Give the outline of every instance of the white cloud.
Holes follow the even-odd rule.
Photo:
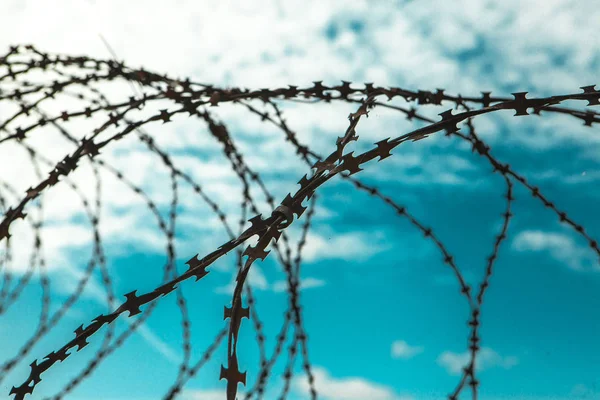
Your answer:
[[[414,398],[410,396],[396,394],[392,388],[374,383],[359,377],[335,378],[331,376],[327,370],[321,367],[313,367],[311,371],[313,375],[315,388],[321,397],[327,400],[361,400],[365,399],[376,400],[411,400]],[[296,390],[301,394],[306,395],[310,395],[310,387],[305,375],[294,378],[293,384]]]
[[[309,277],[300,280],[299,287],[300,290],[305,290],[311,288],[315,288],[324,286],[326,284],[325,280]],[[275,292],[282,292],[287,291],[288,287],[287,281],[282,280],[272,283],[272,290]]]
[[[222,389],[183,389],[180,396],[176,397],[182,400],[222,400],[227,397],[225,385],[224,384]],[[273,382],[265,387],[264,399],[274,399],[278,397],[283,388],[282,382]],[[238,385],[237,399],[243,399],[246,395],[246,386]]]
[[[572,269],[578,271],[593,270],[600,271],[600,266],[597,257],[590,248],[577,245],[572,236],[576,234],[567,235],[559,233],[536,230],[527,230],[519,233],[513,240],[512,245],[514,250],[523,252],[527,251],[548,253],[554,259]]]
[[[570,394],[572,398],[579,399],[588,399],[586,398],[593,399],[594,394],[595,395],[600,395],[600,393],[591,388],[584,384],[576,384],[572,389]]]
[[[287,290],[287,280],[281,280],[269,283],[266,277],[259,266],[255,264],[253,264],[248,273],[247,282],[255,289],[266,291],[283,292]],[[323,286],[325,285],[325,281],[316,278],[308,277],[300,280],[299,290],[304,290]],[[226,285],[215,288],[215,293],[231,295],[233,292],[236,284],[235,277],[237,274],[237,268],[232,276],[232,280]]]
[[[381,242],[382,235],[376,234],[367,234],[360,232],[354,232],[339,234],[331,234],[326,237],[316,233],[308,232],[306,239],[306,244],[301,255],[304,261],[311,262],[324,259],[338,259],[350,261],[353,260],[363,261],[373,255],[382,251],[386,248]]]
[[[219,389],[210,389],[206,388],[198,389],[183,389],[180,396],[177,397],[183,400],[222,400],[226,398],[226,386],[223,382],[223,388]],[[264,398],[267,399],[273,399],[278,398],[283,388],[283,381],[274,381],[265,387]],[[237,399],[242,399],[246,397],[246,386],[238,385]],[[248,381],[250,384],[251,377],[248,375]]]
[[[413,357],[423,352],[424,348],[421,346],[411,346],[405,341],[403,340],[393,341],[391,348],[391,357],[396,358],[408,359]]]
[[[481,371],[495,367],[500,367],[505,369],[509,369],[517,365],[519,361],[517,357],[513,356],[502,356],[490,348],[483,347],[478,353],[476,360],[476,370]],[[437,363],[446,369],[449,374],[454,375],[458,375],[462,373],[462,369],[467,366],[470,358],[470,352],[457,353],[449,351],[445,351],[438,356]]]
[[[181,400],[223,400],[226,396],[226,389],[208,389],[204,390],[198,389],[185,389],[181,394]],[[242,397],[238,393],[238,398]]]

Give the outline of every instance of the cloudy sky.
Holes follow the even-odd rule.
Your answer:
[[[63,1],[3,0],[0,4],[0,54],[17,44],[33,44],[41,51],[110,59],[112,50],[126,65],[223,87],[272,88],[289,85],[308,86],[314,81],[336,86],[341,80],[418,90],[446,89],[446,93],[477,97],[484,90],[503,97],[524,90],[532,96],[578,93],[580,87],[598,83],[600,37],[597,32],[600,10],[594,1],[358,1],[182,1]],[[338,178],[319,190],[315,219],[303,255],[301,300],[316,388],[325,400],[375,400],[442,399],[455,388],[467,359],[468,307],[438,249],[390,208]],[[478,359],[481,400],[555,400],[600,398],[600,264],[585,242],[522,187],[515,184],[513,218],[482,308],[481,351]],[[435,135],[426,140],[400,146],[388,160],[370,165],[358,176],[375,185],[435,231],[453,255],[471,285],[480,281],[504,212],[504,180],[462,142]],[[475,126],[500,160],[509,163],[598,240],[600,236],[599,134],[576,119],[560,114],[516,118],[510,110],[475,119]],[[174,381],[183,356],[181,318],[174,294],[164,298],[141,328],[66,397],[74,400],[162,398]],[[167,243],[145,201],[103,168],[100,230],[117,300],[134,289],[143,294],[161,284]],[[43,251],[51,284],[52,314],[73,291],[93,252],[93,231],[80,200],[68,186],[58,184],[43,197]],[[237,225],[242,186],[202,120],[179,117],[173,124],[148,123],[146,130],[179,168],[194,177]],[[296,182],[309,171],[279,130],[237,104],[209,109],[226,124],[248,164],[261,174],[277,200],[298,189]],[[202,281],[182,283],[192,323],[193,362],[199,359],[224,325],[222,307],[229,304],[236,257],[228,254]],[[99,157],[144,190],[167,221],[170,201],[170,171],[134,135],[108,146]],[[216,217],[190,186],[180,179],[176,236],[177,268],[183,273],[186,261],[195,254],[205,255],[229,239]],[[23,382],[33,361],[66,344],[77,327],[108,311],[100,273],[96,271],[81,297],[48,335],[0,382],[3,394]],[[282,105],[288,125],[319,154],[329,154],[348,125],[347,116],[357,104],[306,104],[286,102]],[[286,311],[285,275],[272,256],[255,265],[250,276],[270,355]],[[35,330],[41,309],[39,276],[36,272],[21,296],[0,318],[0,360],[12,358]],[[358,127],[359,140],[351,150],[366,150],[376,141],[410,132],[416,126],[397,111],[376,108]],[[0,144],[0,177],[20,194],[40,181],[27,153],[19,145]],[[103,340],[99,332],[85,349],[45,373],[32,398],[55,395],[90,361]],[[218,380],[219,368],[226,359],[226,346],[220,345],[212,359],[186,385],[180,399],[225,399],[225,382]],[[30,224],[20,220],[11,225],[13,260],[2,267],[13,276],[11,288],[29,267],[33,236]],[[26,141],[55,163],[75,148],[48,125]],[[240,333],[239,364],[254,384],[259,358],[253,325],[244,319]],[[90,164],[84,162],[72,178],[94,203],[95,182]],[[86,107],[85,102],[64,97],[39,107],[50,115]],[[298,359],[289,399],[309,399],[309,386]],[[267,399],[279,396],[287,354],[285,348],[267,390]],[[99,87],[110,99],[125,100],[134,93],[124,82]],[[79,138],[89,134],[102,119],[65,124]],[[19,107],[0,100],[0,121],[10,117]],[[454,104],[423,108],[423,114],[434,118]],[[119,334],[136,318],[121,317],[115,324]],[[289,227],[291,238],[299,238],[301,222]],[[9,130],[32,123],[25,118],[8,125]],[[2,188],[10,206],[21,199]],[[262,213],[271,211],[256,187]],[[169,108],[169,102],[157,103],[154,109]],[[585,101],[567,104],[583,110]],[[37,217],[35,204],[25,210]]]

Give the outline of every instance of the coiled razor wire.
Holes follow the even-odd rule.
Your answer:
[[[581,120],[589,128],[600,121],[600,115],[594,111],[565,108],[561,103],[568,100],[587,100],[587,107],[600,104],[600,93],[594,85],[582,86],[581,92],[540,98],[528,98],[526,92],[512,93],[513,98],[492,97],[490,92],[483,92],[481,97],[467,97],[423,90],[413,91],[395,87],[383,88],[367,82],[363,88],[353,88],[349,81],[329,88],[318,81],[311,86],[253,90],[237,88],[222,88],[174,78],[141,69],[133,69],[117,61],[47,54],[28,45],[10,47],[9,52],[0,58],[0,102],[14,103],[21,109],[0,123],[1,143],[14,142],[26,149],[36,170],[39,183],[20,195],[8,182],[0,182],[0,205],[4,212],[0,225],[0,240],[5,243],[3,282],[0,292],[0,316],[14,304],[33,275],[35,263],[39,263],[42,290],[42,311],[36,331],[14,356],[0,365],[0,381],[23,360],[29,356],[31,347],[53,328],[80,296],[94,269],[98,266],[106,292],[106,301],[113,311],[75,329],[75,337],[59,349],[31,362],[29,375],[23,383],[9,390],[15,400],[23,400],[41,382],[43,373],[88,344],[88,340],[104,326],[108,325],[101,348],[83,370],[51,399],[61,399],[82,382],[150,316],[158,300],[174,291],[182,318],[184,357],[175,381],[163,397],[172,400],[211,358],[221,342],[227,337],[227,353],[218,378],[227,380],[227,400],[235,400],[239,382],[246,386],[248,377],[238,369],[238,335],[244,318],[251,319],[260,350],[260,372],[243,399],[262,398],[272,368],[282,351],[292,325],[294,330],[284,374],[284,386],[279,398],[284,399],[289,391],[295,360],[300,351],[312,398],[317,399],[299,296],[301,256],[315,211],[318,189],[336,176],[349,181],[358,189],[378,199],[408,221],[439,249],[444,264],[450,268],[470,309],[468,348],[469,360],[456,386],[447,397],[453,400],[468,386],[475,400],[479,385],[475,368],[480,345],[479,327],[483,300],[512,216],[513,185],[520,185],[580,236],[586,239],[591,250],[600,256],[599,244],[576,222],[508,164],[497,159],[476,131],[473,121],[478,116],[502,110],[514,110],[516,116],[562,113]],[[356,178],[370,160],[381,161],[393,156],[392,151],[404,142],[422,140],[438,132],[467,141],[478,155],[484,158],[505,183],[505,207],[500,228],[487,261],[484,277],[476,291],[467,283],[449,250],[432,230],[389,196]],[[137,294],[136,290],[125,294],[126,300],[114,309],[115,298],[98,228],[100,217],[101,169],[108,171],[140,197],[155,215],[161,231],[167,239],[167,260],[162,285],[147,293]],[[25,207],[58,183],[60,177],[80,198],[92,225],[94,253],[74,292],[53,316],[49,317],[50,289],[39,232],[43,222],[26,219]],[[243,186],[241,200],[242,218],[237,229],[228,222],[226,214],[192,177],[176,167],[171,158],[143,129],[150,122],[169,123],[175,114],[188,114],[205,122]],[[300,158],[311,170],[298,181],[300,188],[277,203],[259,174],[248,166],[224,123],[217,121],[209,109],[223,103],[238,104],[281,130]],[[188,306],[178,284],[192,277],[198,282],[209,274],[208,267],[231,250],[236,250],[238,270],[230,307],[224,306],[224,318],[229,322],[197,362],[192,362]],[[178,276],[174,266],[176,256],[173,242],[178,200],[178,179],[187,182],[216,215],[231,239],[200,259],[198,253],[187,261],[188,271]],[[162,218],[155,203],[121,171],[97,157],[109,143],[123,138],[134,131],[141,141],[170,171],[172,197],[168,221]],[[344,102],[357,103],[357,111],[348,115],[348,128],[336,141],[334,150],[325,157],[310,150],[310,144],[300,142],[295,133],[287,124],[276,100],[297,101],[302,99],[318,103]],[[246,280],[254,261],[264,259],[271,253],[270,246],[285,271],[289,306],[272,355],[268,358],[264,344],[265,339],[251,286]],[[403,113],[407,119],[426,122],[424,127],[376,142],[371,149],[360,154],[344,153],[345,146],[359,138],[356,129],[361,119],[376,107],[385,107]],[[30,223],[34,231],[35,243],[28,270],[14,289],[9,290],[12,277],[6,266],[12,258],[9,228],[17,218]],[[24,141],[36,128],[50,125],[78,148],[55,165]],[[96,199],[94,207],[69,177],[85,155],[91,164],[96,183]],[[135,95],[124,101],[112,102],[94,84],[123,79],[131,83]],[[64,121],[101,116],[105,122],[87,136],[79,140],[65,128]],[[39,106],[60,94],[74,98],[85,107],[48,116]],[[141,110],[154,101],[170,101],[174,110],[165,109],[145,119],[128,118],[133,110]],[[448,109],[435,121],[417,113],[417,105],[439,105],[443,102],[453,103],[458,112]],[[131,316],[144,314],[111,344],[115,320],[126,311]],[[302,220],[302,233],[293,259],[291,241],[285,230],[297,220]],[[260,189],[272,211],[266,218],[259,212],[256,198],[250,193],[253,186]],[[36,84],[26,79],[35,72],[57,76],[51,84]],[[380,102],[383,96],[388,102],[399,96],[413,106],[406,108]],[[28,126],[15,126],[23,115],[38,117],[38,121]],[[98,140],[99,135],[113,125],[121,130],[106,140]],[[40,163],[53,167],[47,177],[41,176]],[[264,111],[251,104],[251,100],[262,100]],[[16,205],[8,207],[8,194],[17,199]],[[255,245],[241,246],[251,238],[257,239]],[[142,313],[140,307],[147,304],[148,308]],[[37,206],[42,211],[43,205],[41,200]]]

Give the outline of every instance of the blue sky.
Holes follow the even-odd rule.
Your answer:
[[[446,93],[479,96],[482,90],[504,97],[521,90],[536,96],[572,93],[597,82],[600,11],[592,1],[536,1],[382,2],[261,2],[261,6],[190,1],[154,2],[9,1],[0,4],[0,49],[16,43],[32,43],[43,51],[110,58],[99,33],[128,65],[217,85],[254,88],[309,85],[317,79],[334,86],[341,80],[424,90],[446,89]],[[408,222],[378,200],[337,179],[322,187],[302,266],[301,302],[317,390],[325,400],[378,400],[441,399],[455,388],[466,356],[469,308],[439,250]],[[482,308],[480,394],[482,400],[555,400],[600,398],[600,321],[600,263],[584,239],[564,225],[525,189],[515,183],[513,217]],[[426,140],[401,145],[386,161],[370,164],[357,177],[380,188],[441,238],[471,285],[480,281],[502,221],[504,184],[487,163],[457,139],[434,135]],[[598,134],[564,114],[514,118],[511,111],[476,118],[475,125],[495,156],[523,175],[598,240],[600,236]],[[147,323],[66,398],[77,400],[162,398],[174,381],[181,358],[181,318],[173,294],[161,300]],[[161,283],[167,245],[153,214],[133,192],[103,170],[103,209],[100,227],[117,300],[130,291],[149,292]],[[92,252],[92,233],[81,204],[66,185],[56,185],[44,198],[43,243],[51,284],[53,313],[72,291]],[[202,121],[180,118],[170,125],[147,125],[147,130],[181,169],[192,175],[237,222],[241,185]],[[247,163],[261,174],[277,200],[298,189],[296,182],[309,171],[280,132],[240,106],[224,105],[210,111],[227,124]],[[193,363],[200,357],[223,326],[223,305],[228,305],[236,257],[232,253],[215,264],[206,279],[182,283],[192,323]],[[195,254],[205,255],[229,239],[222,226],[190,186],[180,181],[176,243],[178,271]],[[170,199],[168,170],[133,136],[108,146],[101,157],[143,188],[167,219]],[[26,379],[30,363],[69,342],[76,328],[108,310],[98,271],[82,296],[62,320],[1,383],[3,394]],[[357,105],[284,103],[283,109],[289,126],[319,154],[330,154]],[[289,300],[280,289],[285,276],[273,256],[255,264],[250,277],[266,338],[267,354],[271,354]],[[0,319],[0,360],[12,357],[36,327],[41,293],[37,274],[18,301]],[[370,148],[375,141],[404,134],[420,126],[389,110],[376,108],[358,126],[359,142],[348,148],[357,152]],[[93,356],[104,338],[100,331],[85,349],[46,372],[31,399],[56,394]],[[220,365],[226,361],[226,345],[221,345],[212,359],[185,387],[180,399],[225,399],[225,381],[218,381]],[[20,147],[0,145],[0,175],[22,193],[38,179]],[[259,357],[253,325],[245,319],[239,334],[238,359],[254,384]],[[32,235],[30,226],[20,221],[10,226],[14,239],[14,261],[5,267],[19,277],[27,267]],[[73,149],[48,127],[29,143],[56,162]],[[310,398],[301,362],[297,360],[289,399]],[[285,347],[269,382],[266,398],[277,398],[288,352]],[[95,198],[91,169],[87,163],[73,177],[87,195]],[[65,109],[78,110],[82,105],[65,97],[43,107],[51,116]],[[102,87],[111,98],[127,99],[132,89],[123,82]],[[98,120],[75,121],[67,125],[81,137],[98,125]],[[454,105],[422,106],[419,112],[433,118]],[[253,189],[264,215],[271,211],[258,190]],[[125,329],[135,317],[116,320],[117,334]],[[12,114],[12,109],[1,102],[0,120]],[[290,226],[290,235],[298,241],[301,223]],[[570,102],[564,106],[584,109],[585,102]],[[163,101],[152,109],[170,107]],[[460,399],[472,398],[466,389]]]

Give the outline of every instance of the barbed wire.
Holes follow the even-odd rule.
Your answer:
[[[584,92],[528,99],[527,92],[512,93],[513,98],[492,97],[490,92],[482,92],[481,98],[446,94],[443,89],[413,91],[395,87],[383,88],[367,82],[360,90],[345,80],[341,85],[327,87],[317,80],[312,87],[265,89],[220,88],[129,67],[118,61],[47,54],[27,45],[13,46],[0,59],[0,102],[10,102],[20,109],[0,122],[0,143],[11,142],[26,149],[36,170],[38,183],[21,194],[5,181],[0,182],[0,204],[4,213],[0,226],[0,239],[6,247],[1,266],[4,270],[0,301],[0,316],[13,305],[29,282],[38,263],[42,290],[42,312],[35,333],[17,353],[0,366],[0,381],[29,355],[32,347],[53,329],[82,293],[95,268],[99,267],[110,313],[101,315],[75,329],[75,337],[62,347],[31,363],[29,375],[21,385],[12,387],[10,394],[17,400],[24,399],[41,382],[43,373],[89,344],[88,340],[104,326],[109,325],[101,347],[89,363],[56,394],[47,399],[61,399],[92,374],[107,357],[122,345],[151,314],[161,298],[174,292],[181,317],[183,357],[175,380],[163,398],[172,400],[211,358],[227,335],[226,365],[222,365],[219,378],[227,381],[227,400],[235,400],[239,382],[252,388],[244,395],[245,400],[263,398],[270,373],[281,352],[293,325],[294,333],[288,348],[289,355],[284,371],[281,399],[285,399],[289,391],[296,357],[301,356],[312,399],[318,398],[309,355],[308,335],[304,326],[300,298],[302,253],[315,215],[319,188],[336,176],[349,181],[357,189],[377,199],[407,221],[439,249],[443,262],[454,274],[470,311],[468,344],[469,360],[456,387],[447,397],[453,400],[469,385],[474,400],[479,396],[476,365],[481,339],[479,332],[482,305],[502,244],[506,241],[512,213],[514,184],[521,185],[577,234],[586,239],[590,248],[600,256],[598,244],[582,226],[545,196],[523,176],[491,154],[491,147],[478,135],[473,122],[476,117],[503,110],[513,110],[516,116],[561,114],[580,119],[589,127],[600,121],[598,112],[563,107],[561,103],[572,100],[587,101],[587,107],[600,104],[600,92],[592,85],[580,87]],[[356,178],[367,162],[377,159],[378,163],[394,155],[391,150],[408,141],[420,141],[438,132],[468,142],[505,182],[505,205],[501,226],[485,265],[485,273],[476,294],[467,282],[449,249],[433,231],[390,196]],[[125,294],[126,300],[117,307],[99,230],[101,203],[101,170],[109,173],[140,197],[156,218],[160,230],[167,239],[163,283],[152,291],[138,295],[136,290]],[[50,318],[50,283],[45,266],[41,236],[43,195],[59,182],[65,182],[80,198],[93,229],[93,255],[83,272],[74,292]],[[235,234],[226,213],[192,177],[177,167],[171,158],[143,128],[151,122],[169,123],[178,114],[197,118],[207,125],[208,132],[220,145],[242,187],[240,225]],[[224,122],[219,122],[210,110],[226,103],[238,104],[280,130],[310,171],[299,180],[300,189],[290,193],[278,203],[259,173],[249,167]],[[187,303],[179,284],[194,276],[198,282],[210,273],[209,266],[232,250],[236,250],[238,267],[230,307],[224,306],[224,319],[229,321],[198,361],[192,362],[191,322]],[[177,256],[174,243],[177,214],[179,179],[188,184],[217,217],[230,239],[199,260],[198,253],[187,261],[188,270],[178,276],[175,266]],[[356,111],[348,116],[348,127],[335,143],[335,149],[326,158],[314,152],[307,143],[302,143],[285,121],[282,109],[276,101],[347,102],[358,105]],[[160,214],[158,207],[141,188],[130,181],[123,172],[98,157],[106,146],[135,132],[138,138],[170,173],[171,195],[168,223]],[[275,258],[285,274],[289,304],[271,357],[267,356],[265,335],[248,274],[256,260],[264,260],[270,253],[269,246],[275,251]],[[419,120],[427,125],[402,135],[392,134],[362,153],[344,152],[348,144],[359,139],[356,129],[361,119],[378,106],[403,113],[408,121]],[[30,222],[34,235],[34,248],[26,271],[14,290],[10,291],[12,275],[7,266],[12,260],[10,227],[18,218]],[[251,319],[259,350],[260,370],[253,385],[248,385],[246,373],[238,370],[238,337],[243,318]],[[77,148],[55,165],[26,142],[38,129],[50,125]],[[96,184],[94,210],[90,206],[91,202],[70,178],[84,157],[91,164]],[[127,100],[111,101],[103,92],[102,87],[115,79],[137,84],[141,91]],[[82,107],[52,115],[43,111],[40,105],[61,95],[76,100]],[[80,140],[65,127],[65,122],[94,118],[105,121]],[[440,105],[453,102],[456,114],[452,108],[440,113],[441,120],[435,121],[418,113],[417,106]],[[115,320],[126,311],[131,316],[142,314],[112,343]],[[129,116],[157,102],[169,102],[174,109],[163,108],[147,118]],[[285,230],[306,213],[293,257],[292,240]],[[269,216],[263,218],[253,187],[259,189],[271,211]],[[26,78],[37,72],[55,76],[51,83],[34,83]],[[24,209],[38,199],[39,219],[33,223]],[[390,101],[400,97],[411,106],[407,108],[378,101],[383,95]],[[34,123],[17,126],[18,120],[36,115],[39,119]],[[99,135],[108,133],[113,126],[118,132],[102,141]],[[52,168],[46,178],[41,171],[40,162]],[[263,102],[263,111],[250,103],[257,100]],[[241,248],[251,238],[256,240],[255,244]],[[465,122],[466,134],[457,126]],[[9,208],[8,193],[15,199]]]

